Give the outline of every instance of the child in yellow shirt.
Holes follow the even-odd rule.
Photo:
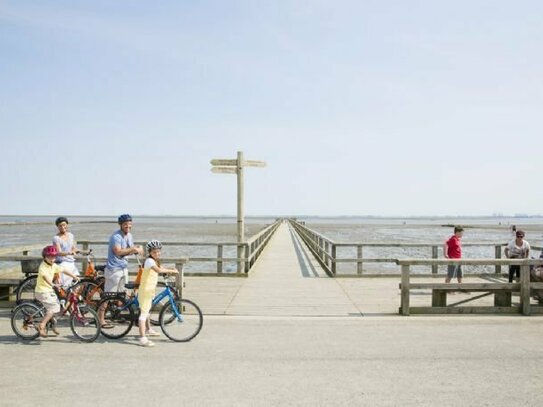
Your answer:
[[[58,252],[55,246],[50,245],[45,247],[42,251],[43,262],[41,264],[38,271],[38,276],[35,291],[35,298],[41,302],[47,311],[45,316],[37,327],[40,337],[47,337],[45,326],[50,321],[54,314],[60,312],[60,305],[53,287],[60,287],[60,285],[53,282],[56,274],[66,274],[77,281],[80,279],[77,276],[67,271],[62,269],[59,265],[54,263]],[[54,326],[52,329],[55,335],[60,334]]]
[[[150,347],[155,345],[146,336],[159,336],[159,333],[151,329],[150,324],[150,311],[158,280],[158,273],[171,274],[177,274],[178,270],[174,268],[170,269],[161,267],[160,262],[162,244],[157,240],[152,240],[147,243],[146,247],[149,255],[144,264],[144,269],[142,274],[138,292],[138,300],[140,307],[139,325],[140,341],[140,346]]]

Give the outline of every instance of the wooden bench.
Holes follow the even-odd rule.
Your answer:
[[[9,307],[13,305],[15,301],[16,289],[20,282],[20,279],[16,279],[0,278],[0,307]]]
[[[428,289],[432,291],[432,303],[431,307],[412,307],[411,311],[414,313],[454,313],[490,312],[493,307],[495,312],[511,312],[517,309],[517,307],[513,307],[511,299],[514,292],[520,292],[520,283],[409,283],[409,289]],[[459,307],[454,307],[489,295],[494,295],[494,307],[487,306]],[[458,301],[455,303],[447,305],[447,295],[454,292],[468,293],[477,292],[484,294]]]
[[[455,284],[440,283],[438,284],[431,284],[432,292],[432,307],[447,307],[447,294],[454,292],[468,293],[475,292],[481,292],[485,294],[463,301],[465,302],[480,298],[481,298],[487,295],[494,295],[494,306],[499,307],[511,307],[512,292],[515,291],[520,292],[520,284],[515,284],[499,287],[491,287],[486,283],[475,283]],[[422,284],[411,284],[410,288],[431,288],[429,287],[416,287]]]
[[[26,276],[37,272],[42,259],[24,259],[20,260],[21,268],[17,267],[13,267],[8,269],[4,269],[0,271],[0,307],[11,307],[15,303],[16,297],[16,290],[19,284]]]

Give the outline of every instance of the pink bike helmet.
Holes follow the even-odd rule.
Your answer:
[[[50,256],[52,257],[56,257],[58,254],[57,248],[55,246],[51,245],[44,247],[44,249],[42,251],[42,257]]]

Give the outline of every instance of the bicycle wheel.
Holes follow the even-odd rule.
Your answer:
[[[12,314],[11,321],[11,325],[13,330],[16,335],[24,340],[29,340],[36,339],[39,335],[37,328],[45,316],[43,308],[31,302],[26,303],[23,303],[15,308]]]
[[[17,304],[24,302],[30,302],[34,300],[35,296],[34,291],[36,286],[37,280],[37,275],[31,275],[23,280],[18,287],[16,293],[16,300]]]
[[[165,335],[170,339],[177,342],[187,342],[194,338],[201,330],[203,323],[203,316],[201,311],[197,305],[191,301],[184,299],[178,299],[174,301],[175,306],[173,308],[171,302],[168,302],[162,309],[160,313],[160,326]]]
[[[98,308],[98,314],[104,311],[105,323],[101,327],[101,333],[107,338],[114,339],[118,339],[126,335],[132,327],[134,323],[134,312],[128,300],[120,297],[116,297],[112,298],[108,298],[101,301]]]
[[[88,279],[83,279],[77,283],[70,289],[81,301],[95,310],[97,309],[100,302],[103,291],[103,285],[97,284],[94,280]]]
[[[82,341],[87,342],[92,342],[96,340],[100,333],[100,327],[98,315],[93,309],[87,306],[78,306],[74,312],[73,311],[70,317],[70,328],[75,336]]]

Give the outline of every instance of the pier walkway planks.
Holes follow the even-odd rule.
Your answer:
[[[205,314],[272,316],[360,316],[366,313],[397,314],[399,301],[397,279],[335,279],[329,278],[295,232],[287,223],[283,223],[277,230],[247,279],[188,278],[185,294],[187,298],[194,299],[202,308]]]

